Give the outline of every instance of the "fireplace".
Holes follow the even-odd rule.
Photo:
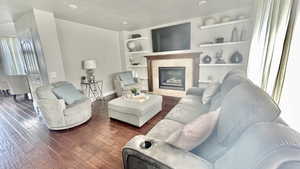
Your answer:
[[[159,88],[161,89],[176,90],[185,91],[185,71],[186,71],[185,67],[159,67]]]

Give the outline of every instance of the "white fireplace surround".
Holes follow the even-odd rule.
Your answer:
[[[183,58],[185,59],[179,58],[181,59],[165,59],[153,60],[152,63],[152,67],[153,87],[153,93],[163,95],[171,96],[180,97],[184,96],[186,91],[173,90],[165,89],[160,89],[159,86],[159,67],[185,67],[185,90],[186,90],[192,87],[193,83],[193,59],[191,58]]]

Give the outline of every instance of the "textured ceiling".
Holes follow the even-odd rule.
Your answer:
[[[11,22],[13,18],[18,16],[25,12],[29,11],[33,8],[49,11],[54,13],[57,18],[63,19],[89,25],[115,30],[133,30],[153,26],[200,16],[207,15],[231,9],[251,6],[253,0],[210,0],[205,4],[199,7],[198,4],[199,0],[0,0],[0,23]],[[72,9],[68,7],[68,4],[75,4],[79,7],[76,9]],[[127,25],[122,24],[124,21],[128,21]]]

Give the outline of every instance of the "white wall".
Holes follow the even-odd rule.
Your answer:
[[[56,18],[57,30],[62,52],[62,57],[66,76],[66,80],[70,81],[80,88],[80,80],[81,76],[85,75],[85,71],[82,70],[81,65],[82,60],[89,59],[96,59],[97,63],[97,68],[95,73],[97,80],[104,80],[104,94],[108,94],[113,91],[112,80],[112,74],[121,71],[121,60],[120,53],[119,36],[118,32],[99,28],[81,24],[59,19]]]
[[[0,37],[15,36],[16,36],[16,32],[15,28],[14,23],[2,23],[4,24],[0,24]]]
[[[47,66],[48,75],[50,83],[58,81],[62,81],[65,80],[65,73],[62,61],[61,51],[56,28],[56,22],[53,13],[36,9],[33,9],[33,11],[37,28],[38,32],[39,32],[40,40],[42,47],[45,59]]]

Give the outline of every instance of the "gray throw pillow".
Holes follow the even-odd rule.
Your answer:
[[[170,135],[166,142],[186,151],[190,151],[201,144],[210,136],[214,129],[218,120],[220,109],[220,107],[218,110],[201,115],[194,120],[187,124],[180,130],[175,131],[174,133]]]
[[[205,104],[209,103],[214,95],[218,92],[220,87],[220,83],[211,83],[204,91],[202,97],[202,103]]]
[[[133,77],[132,72],[124,72],[119,75],[120,79],[125,86],[131,85],[136,83],[135,82],[135,81]]]
[[[71,84],[65,84],[67,85],[62,85],[58,87],[52,89],[52,91],[57,98],[59,99],[63,99],[66,103],[68,105],[70,105],[76,102],[81,100],[86,99],[86,96],[85,96],[81,93]]]

